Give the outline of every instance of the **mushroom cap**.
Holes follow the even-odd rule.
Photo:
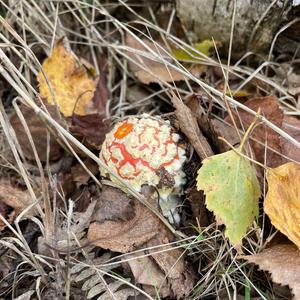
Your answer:
[[[184,148],[178,144],[179,139],[179,135],[173,131],[169,122],[157,117],[153,117],[145,114],[140,117],[130,117],[116,124],[112,130],[107,134],[100,153],[100,158],[104,164],[137,191],[141,191],[142,186],[146,184],[150,186],[155,186],[161,199],[167,200],[171,194],[179,195],[182,191],[182,187],[185,182],[185,174],[182,169],[183,164],[186,158]],[[109,175],[105,169],[100,167],[101,175],[105,176]],[[112,176],[111,181],[118,183]]]

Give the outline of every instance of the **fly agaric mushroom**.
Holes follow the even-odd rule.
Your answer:
[[[171,223],[180,223],[180,218],[178,212],[179,197],[182,192],[182,188],[185,182],[185,174],[182,169],[183,164],[186,158],[184,149],[178,143],[179,139],[179,135],[173,132],[169,122],[157,117],[153,118],[148,115],[143,114],[141,118],[135,117],[130,117],[116,124],[111,132],[107,134],[100,153],[100,159],[106,166],[120,177],[133,188],[140,193],[143,185],[154,186],[157,192],[159,205],[164,216],[168,218]],[[105,176],[109,175],[105,169],[100,167],[101,175]],[[113,182],[118,183],[116,179],[112,177]]]

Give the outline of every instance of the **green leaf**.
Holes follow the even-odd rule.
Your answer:
[[[203,58],[202,56],[195,51],[188,49],[183,49],[173,48],[172,51],[172,55],[178,60],[179,60],[200,61],[196,58]],[[208,56],[212,54],[213,45],[214,46],[212,41],[210,40],[205,40],[201,42],[193,44],[192,47],[196,50]]]
[[[241,240],[246,233],[247,229],[253,221],[255,216],[258,216],[258,200],[261,194],[259,183],[254,169],[251,165],[249,161],[234,151],[232,150],[227,152],[207,158],[203,161],[203,165],[198,172],[197,181],[197,190],[203,190],[206,195],[206,205],[209,210],[214,212],[217,218],[221,220],[226,225],[226,235],[234,246],[241,244]]]

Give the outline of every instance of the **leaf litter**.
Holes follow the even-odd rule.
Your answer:
[[[45,299],[58,297],[69,284],[74,298],[123,299],[142,296],[176,299],[200,298],[216,294],[225,299],[234,295],[243,298],[244,286],[256,271],[243,264],[243,273],[232,269],[236,250],[255,254],[238,256],[271,273],[273,281],[290,287],[296,299],[299,299],[299,207],[299,164],[299,148],[261,121],[254,127],[248,140],[254,155],[250,161],[263,165],[267,181],[260,177],[260,188],[257,177],[257,171],[246,156],[231,148],[241,142],[232,125],[232,121],[223,109],[224,103],[205,93],[192,76],[223,92],[224,84],[220,66],[212,66],[214,41],[208,40],[200,41],[190,47],[182,46],[169,34],[164,36],[162,31],[152,39],[122,30],[122,44],[113,48],[105,42],[100,46],[91,45],[92,52],[87,54],[85,42],[77,44],[78,36],[69,44],[66,37],[55,43],[37,76],[40,97],[33,99],[42,109],[46,109],[52,118],[97,156],[107,133],[115,122],[129,115],[139,116],[146,112],[154,116],[161,114],[180,133],[179,146],[187,148],[185,165],[186,185],[177,207],[182,219],[180,226],[170,231],[160,219],[137,199],[114,186],[113,182],[101,177],[98,164],[88,155],[73,144],[77,160],[66,145],[59,130],[55,130],[28,106],[20,106],[43,167],[32,169],[35,159],[25,128],[16,113],[10,113],[10,121],[19,145],[20,158],[27,172],[2,164],[0,172],[14,180],[3,180],[1,185],[0,214],[12,225],[0,224],[1,236],[0,254],[4,254],[9,244],[9,257],[14,260],[0,269],[0,273],[7,275],[15,270],[20,257],[39,270],[38,281],[44,290]],[[283,102],[281,93],[256,76],[240,90],[241,76],[233,65],[229,77],[227,93],[254,111],[260,110],[264,117],[298,141],[300,124],[297,115],[287,110],[299,100],[297,76],[289,76],[287,88],[295,101]],[[32,209],[29,219],[15,225],[16,217],[33,202],[27,189],[32,185],[44,210],[48,198],[52,215],[46,217]],[[241,136],[251,125],[253,116],[240,109],[232,109],[233,117]],[[20,278],[20,282],[30,287],[29,292],[17,284],[17,297],[29,297],[37,290],[33,280]],[[160,204],[148,195],[158,193],[152,186],[143,186],[142,191],[151,188],[151,193],[143,195],[151,206],[160,211]],[[260,287],[247,292],[253,299],[265,285],[262,278],[252,283]],[[285,245],[276,230],[286,235],[294,244]],[[51,236],[42,234],[50,223],[54,229]],[[279,244],[274,246],[264,244],[279,236]],[[42,177],[46,187],[40,192],[37,187]],[[222,228],[215,227],[223,223],[229,242],[223,237]],[[117,15],[123,10],[107,10],[106,17],[111,17],[111,11]],[[10,238],[10,230],[16,227],[18,231],[16,237]],[[183,236],[197,242],[179,243]],[[81,28],[85,19],[76,19],[77,28]],[[104,35],[105,39],[119,35],[115,32]],[[20,233],[33,231],[19,241]],[[266,193],[259,203],[261,186]],[[9,262],[8,255],[1,255],[1,261]],[[111,158],[116,160],[120,152],[114,151]],[[88,31],[95,25],[87,24],[83,27]],[[8,276],[0,284],[11,283]],[[43,282],[43,269],[49,278]],[[35,260],[35,255],[40,259],[42,269]],[[212,211],[216,217],[216,224],[208,210]],[[167,165],[161,173],[168,176]],[[177,84],[171,92],[171,84]],[[90,170],[88,174],[81,164]],[[184,41],[186,37],[182,34],[180,38]],[[123,149],[120,154],[127,156]],[[38,230],[31,229],[36,224]]]

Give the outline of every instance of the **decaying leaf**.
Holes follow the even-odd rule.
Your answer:
[[[140,246],[159,233],[159,232],[164,225],[160,223],[159,219],[152,214],[151,211],[137,201],[127,196],[121,191],[115,188],[107,187],[106,189],[105,196],[97,203],[101,203],[95,211],[94,218],[95,222],[89,226],[88,235],[88,239],[98,246],[102,248],[117,252],[125,253],[133,250]],[[117,207],[113,206],[119,202]]]
[[[105,194],[101,198],[100,203],[95,212],[94,217],[97,221],[89,225],[88,238],[93,244],[102,248],[117,252],[126,253],[143,247],[152,249],[154,246],[168,244],[173,241],[173,236],[152,212],[138,201],[128,196],[118,189],[110,187],[105,187]],[[167,251],[162,251],[151,255],[155,263],[163,272],[166,283],[169,289],[162,288],[164,293],[167,291],[178,298],[188,295],[193,286],[193,278],[190,274],[190,270],[186,267],[180,250],[174,249],[170,246],[166,245]],[[165,282],[161,282],[159,287],[163,287]],[[143,274],[143,282],[145,279],[146,274]],[[149,285],[152,278],[148,278]],[[131,209],[127,206],[130,205]]]
[[[246,233],[247,228],[252,224],[255,216],[258,216],[258,200],[261,194],[259,183],[256,176],[255,170],[251,165],[249,161],[232,150],[227,152],[207,158],[203,162],[203,166],[198,170],[197,185],[198,190],[203,190],[206,195],[206,202],[207,208],[215,214],[217,218],[221,220],[226,225],[226,235],[234,245],[240,245],[241,240]]]
[[[268,186],[268,191],[264,203],[264,210],[269,217],[273,225],[284,234],[300,248],[300,164],[290,162],[274,169],[269,169],[267,174]]]
[[[255,126],[255,128],[250,136],[256,140],[250,141],[251,146],[254,151],[256,160],[264,164],[266,158],[266,165],[269,167],[276,167],[289,161],[280,154],[282,154],[299,162],[300,153],[300,149],[282,137],[277,133],[263,123]],[[282,129],[296,139],[300,141],[299,128],[300,130],[300,121],[293,117],[284,115],[282,111],[279,107],[278,101],[275,96],[269,96],[263,97],[254,98],[245,102],[245,105],[252,109],[254,111],[258,111],[259,108],[262,116],[264,116],[275,125]],[[242,110],[238,110],[238,117],[236,114],[234,117],[236,123],[239,128],[242,128],[241,121],[245,130],[249,127],[253,119],[253,115]],[[225,119],[231,123],[229,116]],[[266,152],[264,149],[268,147]],[[275,150],[276,152],[272,151],[271,149]]]
[[[179,81],[183,80],[188,79],[186,75],[185,77],[181,72],[177,71],[172,68],[168,67],[163,63],[158,61],[158,58],[163,57],[165,60],[170,62],[172,59],[172,54],[168,54],[168,52],[162,45],[157,45],[149,40],[145,39],[141,42],[131,35],[127,34],[126,37],[126,43],[133,51],[127,51],[127,55],[132,59],[129,62],[129,66],[131,70],[137,77],[142,83],[147,84],[154,82],[167,81],[165,82]],[[192,75],[197,76],[206,71],[206,66],[202,65],[195,65],[187,68]]]
[[[50,134],[49,144],[48,146],[47,135],[48,130],[45,122],[35,113],[33,109],[25,106],[21,106],[20,108],[29,129],[35,145],[39,157],[42,162],[45,162],[47,159],[47,150],[49,145],[49,160],[55,160],[59,159],[62,155],[62,148],[58,142],[53,134]],[[17,114],[13,114],[10,120],[11,124],[14,129],[22,151],[26,158],[30,160],[35,160],[34,154],[27,135],[25,130]],[[47,110],[53,119],[63,126],[59,115],[57,112],[57,107],[53,105],[46,105]]]
[[[18,215],[18,214],[28,207],[32,203],[32,199],[27,191],[23,191],[17,188],[12,186],[10,182],[7,180],[2,179],[0,182],[0,213],[10,224]],[[0,231],[4,229],[6,225],[1,219],[0,222]],[[30,213],[35,213],[32,209]]]
[[[95,149],[100,149],[105,136],[109,129],[109,121],[104,120],[105,116],[102,114],[91,114],[84,116],[80,116],[75,114],[67,120],[70,122],[70,131],[77,139],[81,140],[82,143],[87,144],[89,148],[93,147]]]
[[[75,113],[79,115],[85,115],[93,112],[93,104],[92,100],[96,91],[97,81],[94,76],[95,71],[92,66],[82,60],[78,60],[75,55],[68,46],[66,39],[61,39],[53,49],[51,54],[43,63],[43,73],[41,70],[37,77],[39,84],[40,95],[49,103],[58,105],[62,113],[67,117]]]
[[[201,160],[205,159],[205,158],[213,155],[213,152],[208,142],[202,133],[198,125],[195,117],[190,110],[178,97],[174,96],[172,98],[172,102],[176,110],[175,112],[180,124],[180,127],[182,131],[188,138],[191,143],[195,149]]]
[[[260,253],[253,255],[244,255],[239,257],[248,261],[249,262],[257,264],[262,270],[270,272],[272,276],[273,281],[283,285],[287,285],[291,288],[294,295],[294,300],[300,300],[300,252],[295,245],[289,244],[283,244],[281,245],[277,245],[266,249]]]
[[[165,275],[163,271],[159,267],[151,257],[147,256],[142,256],[147,253],[141,252],[134,254],[130,254],[126,256],[126,259],[129,259],[128,264],[132,272],[135,279],[135,282],[144,285],[153,286],[157,291],[159,288],[159,294],[164,298],[169,296],[171,292],[170,288],[165,279]]]
[[[205,199],[204,195],[202,191],[197,191],[195,186],[187,190],[187,195],[186,199],[190,202],[192,210],[193,216],[197,221],[201,227],[205,227],[209,226],[210,222],[209,213],[206,208],[205,203]]]
[[[151,253],[154,260],[159,267],[165,274],[165,279],[170,287],[172,292],[170,297],[174,297],[178,299],[186,299],[189,294],[192,290],[194,285],[194,274],[191,268],[185,263],[182,250],[178,249],[174,249],[171,245],[168,245],[168,243],[172,242],[172,234],[164,227],[160,232],[160,234],[156,236],[147,242],[145,246],[153,249],[148,251]],[[154,247],[158,245],[165,245],[159,249],[164,251],[157,251]],[[165,282],[164,281],[160,283],[160,288],[162,288]]]

